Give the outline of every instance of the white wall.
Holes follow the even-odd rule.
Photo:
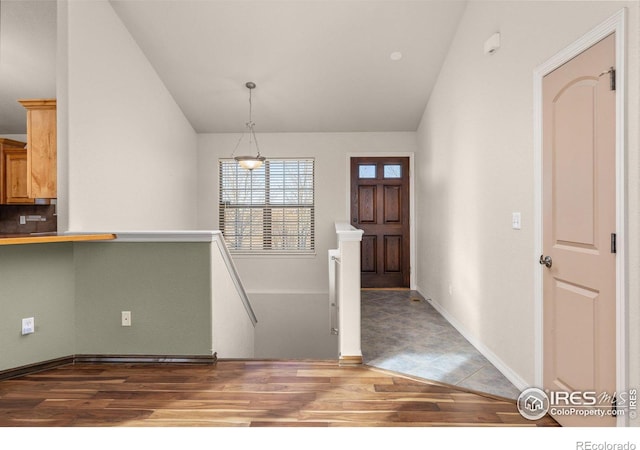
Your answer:
[[[628,107],[629,131],[628,164],[630,260],[628,269],[635,277],[629,293],[632,304],[631,319],[637,323],[638,317],[638,201],[638,66],[638,3],[598,2],[469,2],[418,130],[419,152],[416,158],[418,210],[418,289],[447,312],[474,339],[482,344],[522,381],[528,384],[534,383],[534,237],[533,72],[536,67],[626,5],[632,7],[629,19],[629,97],[635,100]],[[483,55],[483,42],[496,31],[501,32],[502,48],[492,56]],[[637,374],[638,333],[632,333],[631,365]],[[522,212],[522,230],[511,230],[511,212]]]
[[[144,55],[107,1],[98,0],[88,2],[74,1],[62,2],[59,15],[60,61],[67,62],[67,68],[58,70],[58,88],[60,117],[68,119],[67,127],[61,130],[60,163],[68,165],[60,169],[66,175],[68,186],[62,186],[60,212],[65,215],[59,220],[66,230],[166,230],[194,229],[196,219],[196,134]]]

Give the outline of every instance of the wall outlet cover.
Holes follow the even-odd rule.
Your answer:
[[[121,314],[121,326],[125,327],[126,326],[131,326],[131,311],[122,311]]]

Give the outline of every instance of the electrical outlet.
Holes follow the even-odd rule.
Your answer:
[[[123,327],[132,325],[131,320],[131,311],[122,311],[121,314],[121,324]]]
[[[21,215],[20,217],[19,215],[19,224],[21,225],[25,225],[26,223],[26,216]]]
[[[31,318],[23,318],[22,321],[22,335],[25,335],[30,334],[35,332],[35,321],[33,317],[29,317]]]

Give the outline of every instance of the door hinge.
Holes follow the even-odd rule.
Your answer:
[[[610,67],[610,69],[601,73],[600,76],[604,75],[609,74],[610,82],[610,90],[615,92],[616,88],[616,71],[614,67]]]
[[[617,241],[616,243],[617,238],[616,233],[611,233],[611,253],[617,253],[616,248],[616,247]]]

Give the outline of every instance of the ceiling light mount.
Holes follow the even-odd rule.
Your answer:
[[[249,121],[244,124],[248,132],[244,131],[237,143],[233,153],[233,155],[243,140],[247,133],[249,137],[249,152],[252,153],[251,149],[253,144],[255,146],[256,156],[235,156],[234,159],[243,168],[250,171],[258,168],[262,166],[266,158],[261,156],[256,135],[254,130],[255,124],[252,119],[252,90],[256,88],[256,84],[251,81],[245,83],[245,85],[249,90]]]

